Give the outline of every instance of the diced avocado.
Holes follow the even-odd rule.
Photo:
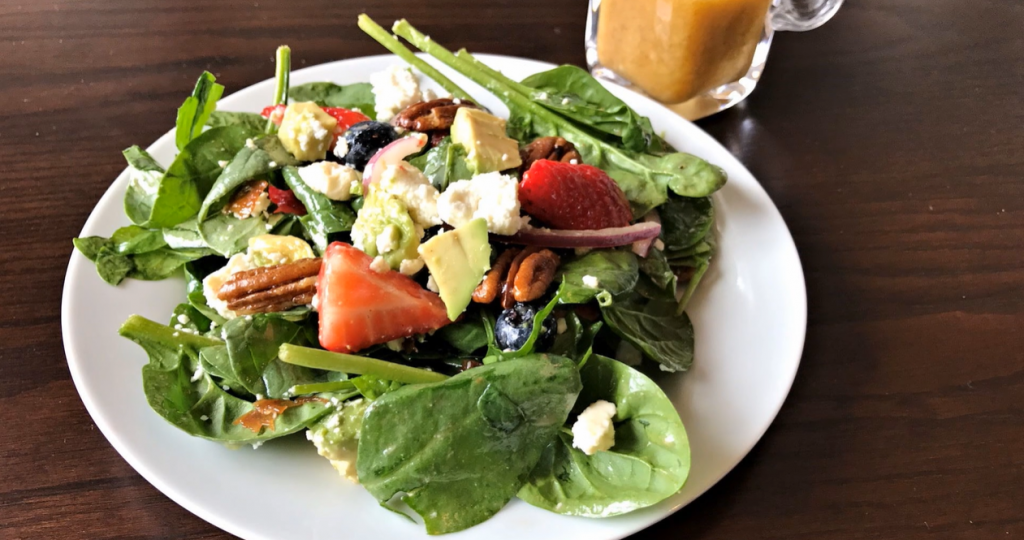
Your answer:
[[[506,135],[506,121],[479,109],[462,107],[457,110],[451,129],[451,138],[453,143],[462,145],[467,150],[467,162],[475,174],[506,170],[519,167],[522,163],[519,153],[518,142]]]
[[[278,133],[278,137],[285,148],[296,158],[303,161],[312,161],[324,159],[333,139],[334,132],[337,126],[337,120],[328,114],[313,102],[300,102],[287,105]]]
[[[355,246],[372,257],[382,256],[392,269],[398,270],[403,260],[417,258],[417,248],[419,244],[420,236],[407,208],[400,198],[375,188],[370,190],[370,194],[363,199],[363,205],[359,210],[351,231],[351,236]],[[386,251],[381,252],[379,247],[387,247]]]
[[[489,268],[491,248],[488,239],[487,221],[482,218],[476,218],[453,230],[439,234],[420,246],[419,250],[438,288],[440,296],[446,306],[449,319],[455,321],[469,305],[474,291]]]
[[[355,472],[355,463],[362,418],[370,402],[363,399],[345,402],[342,407],[309,427],[309,436],[320,455],[330,460],[335,469],[344,477],[358,484],[358,479]]]
[[[267,234],[248,238],[248,253],[256,266],[266,266],[291,263],[303,259],[316,257],[312,249],[306,241],[298,237]]]

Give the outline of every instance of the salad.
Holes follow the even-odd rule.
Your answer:
[[[514,497],[557,514],[609,517],[655,504],[681,490],[690,469],[686,429],[665,393],[641,370],[685,371],[693,362],[694,332],[685,310],[714,253],[712,193],[725,185],[725,172],[695,156],[676,151],[639,115],[580,68],[564,65],[515,82],[463,51],[450,52],[402,19],[388,32],[363,14],[358,26],[405,62],[371,76],[369,82],[342,86],[327,81],[290,86],[290,50],[278,49],[275,97],[260,114],[216,110],[224,88],[205,72],[178,111],[174,138],[179,154],[165,167],[136,145],[124,151],[129,179],[123,206],[132,224],[103,237],[75,238],[74,245],[112,286],[126,279],[159,280],[184,273],[188,292],[164,324],[132,315],[119,330],[149,354],[141,379],[148,403],[158,415],[188,434],[231,446],[253,445],[284,436],[305,436],[345,479],[363,485],[384,507],[418,514],[430,535],[458,531],[486,521]],[[483,87],[509,108],[508,119],[497,116],[408,48],[398,37]],[[425,87],[430,78],[443,93]]]

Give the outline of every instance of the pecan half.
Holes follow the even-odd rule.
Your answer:
[[[476,104],[469,101],[461,100],[457,102],[451,98],[442,98],[415,104],[408,107],[395,116],[391,121],[392,125],[419,132],[432,132],[442,130],[449,130],[454,120],[457,110],[462,107],[477,108]]]
[[[573,144],[561,137],[542,137],[535,140],[521,149],[520,154],[522,162],[520,172],[526,172],[534,162],[541,159],[564,162],[568,163],[572,160],[576,160],[581,163],[581,157],[575,148]]]
[[[519,253],[519,249],[513,248],[505,251],[498,257],[495,263],[485,275],[481,282],[474,291],[472,295],[473,301],[479,303],[489,303],[493,301],[501,290],[508,270],[513,260]]]
[[[277,312],[311,303],[316,290],[316,283],[322,262],[322,259],[303,259],[296,262],[280,265],[262,267],[233,274],[216,293],[218,298],[227,302],[229,309],[243,315]]]
[[[526,258],[542,249],[535,246],[528,246],[518,253],[512,261],[507,272],[506,279],[502,287],[501,296],[501,304],[503,309],[509,309],[515,304],[514,287],[515,277],[518,273],[522,263]]]
[[[514,299],[518,302],[527,302],[535,300],[543,296],[553,281],[560,262],[559,256],[550,250],[544,249],[526,257],[522,262],[518,271],[515,275],[512,288]]]
[[[252,180],[242,185],[236,192],[230,202],[225,209],[226,212],[233,214],[240,219],[248,218],[257,212],[260,197],[267,191],[269,184],[266,180]]]

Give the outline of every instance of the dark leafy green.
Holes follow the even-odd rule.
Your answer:
[[[579,374],[570,359],[543,355],[534,355],[476,368],[438,383],[407,386],[379,397],[368,409],[363,419],[357,462],[359,480],[383,505],[402,492],[402,500],[423,517],[429,535],[456,532],[484,521],[500,510],[523,485],[523,480],[534,467],[543,449],[556,436],[580,390]]]
[[[208,256],[186,264],[184,270],[186,281],[186,293],[189,304],[217,325],[225,323],[225,319],[209,306],[204,294],[202,281],[206,276],[224,266],[227,260],[218,256]]]
[[[265,177],[282,167],[299,163],[284,147],[277,136],[265,136],[243,145],[216,179],[203,201],[198,214],[199,223],[207,220],[211,213],[224,207],[235,190],[248,181]]]
[[[211,114],[207,122],[207,126],[212,127],[233,126],[238,125],[251,130],[255,133],[263,131],[267,123],[267,119],[260,115],[255,113],[223,111],[214,110]]]
[[[563,290],[560,302],[574,304],[590,302],[602,289],[615,296],[632,290],[638,280],[638,268],[637,257],[630,251],[601,249],[593,251],[569,261],[561,266],[556,279],[561,281]],[[582,281],[585,276],[592,276],[598,278],[599,288],[591,288]]]
[[[690,466],[690,452],[686,432],[676,410],[664,393],[650,378],[622,363],[596,354],[581,371],[583,388],[574,410],[578,412],[598,399],[613,402],[617,411],[614,418],[615,444],[609,451],[601,451],[589,456],[572,446],[572,436],[563,432],[547,448],[518,496],[530,504],[561,514],[591,517],[607,517],[624,513],[655,504],[679,491],[687,478]]]
[[[371,119],[375,118],[375,99],[372,89],[372,85],[368,83],[359,83],[343,86],[328,82],[316,82],[290,87],[289,98],[294,102],[304,102],[311,101],[322,107],[339,107],[349,109],[357,109]]]
[[[213,111],[224,90],[223,86],[215,82],[215,77],[208,72],[204,72],[199,78],[191,96],[187,98],[178,110],[176,122],[175,141],[177,147],[180,151],[192,140],[200,134],[210,115]]]
[[[465,354],[472,354],[488,345],[488,335],[485,321],[482,317],[467,315],[462,321],[446,325],[436,332],[440,337],[457,350]]]
[[[124,203],[126,213],[133,223],[146,224],[150,220],[159,190],[160,184],[166,171],[144,150],[137,146],[132,146],[122,152],[129,166],[128,171],[129,178]]]
[[[250,394],[278,398],[287,397],[294,385],[338,380],[345,376],[331,376],[326,372],[282,362],[277,358],[281,344],[309,345],[308,335],[301,325],[284,319],[276,314],[257,314],[228,320],[220,330],[220,336],[224,339],[234,380],[239,381]]]
[[[664,252],[653,248],[649,250],[647,257],[638,258],[638,264],[641,274],[648,279],[653,286],[666,294],[658,295],[671,297],[676,289],[677,279]]]
[[[661,370],[673,372],[687,370],[693,361],[694,333],[689,317],[684,313],[677,314],[677,305],[674,301],[656,300],[647,300],[635,293],[621,297],[617,297],[611,305],[601,307],[604,321],[616,334],[643,352],[646,357],[660,364]]]
[[[461,144],[452,144],[450,137],[446,137],[437,145],[421,155],[409,160],[410,164],[420,169],[424,174],[438,190],[443,192],[452,182],[471,179],[473,175],[466,160],[467,153]]]
[[[150,406],[168,422],[191,435],[226,443],[255,443],[295,433],[311,424],[331,410],[329,406],[316,400],[288,408],[276,418],[274,429],[262,428],[258,434],[234,422],[238,418],[253,409],[252,403],[224,391],[205,370],[197,370],[201,349],[223,346],[219,340],[182,332],[137,316],[129,317],[118,333],[143,347],[149,355],[149,363],[143,367],[143,388]]]
[[[114,232],[111,238],[93,237],[76,238],[72,241],[79,251],[94,263],[101,278],[113,285],[117,285],[126,278],[145,280],[161,280],[175,274],[184,264],[210,254],[208,249],[181,249],[175,250],[167,247],[161,232],[147,229],[133,225],[121,228]]]
[[[202,240],[214,251],[224,256],[228,256],[245,251],[248,246],[249,239],[255,236],[271,233],[273,231],[268,229],[268,222],[259,216],[239,220],[232,215],[218,212],[215,216],[201,223],[199,229]]]
[[[399,389],[404,385],[398,382],[385,380],[371,375],[361,375],[350,380],[361,395],[368,400],[372,401],[389,392]]]
[[[662,226],[661,237],[667,251],[677,251],[692,247],[706,237],[714,221],[714,208],[710,197],[689,198],[685,197],[670,197],[658,210]]]
[[[313,190],[303,181],[294,167],[285,167],[282,172],[285,182],[306,209],[308,214],[300,218],[307,234],[319,252],[323,253],[329,243],[337,238],[340,233],[346,233],[350,231],[355,220],[356,216],[348,203],[331,200],[324,195]]]

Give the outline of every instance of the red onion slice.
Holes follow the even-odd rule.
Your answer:
[[[426,143],[427,137],[422,134],[415,134],[395,140],[378,151],[368,162],[364,172],[363,184],[365,188],[378,181],[386,168],[390,165],[395,165],[399,163],[406,157],[420,151]]]
[[[629,226],[591,230],[558,230],[534,228],[523,229],[515,235],[509,236],[492,235],[494,240],[504,243],[559,248],[597,248],[614,247],[628,245],[641,240],[652,240],[660,234],[661,227],[660,223],[650,222],[641,222]]]
[[[641,257],[646,258],[655,239],[654,237],[637,241],[633,243],[632,250],[635,254]],[[656,210],[652,210],[643,217],[643,222],[651,222],[661,224],[660,216]]]

